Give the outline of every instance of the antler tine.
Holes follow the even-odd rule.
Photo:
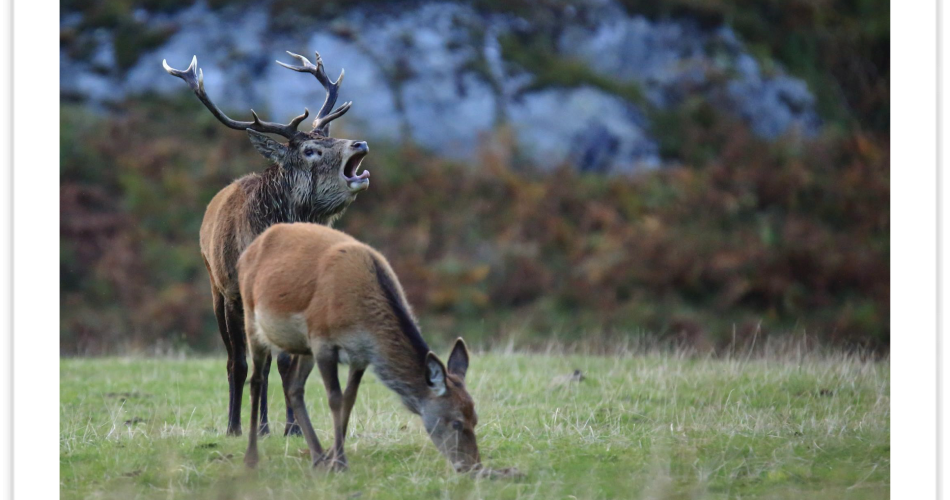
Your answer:
[[[324,117],[315,119],[313,125],[313,129],[316,130],[325,136],[329,136],[329,123],[343,115],[350,109],[352,102],[348,101],[335,110]]]
[[[347,103],[331,113],[338,98],[339,89],[345,73],[343,70],[336,81],[331,81],[327,75],[320,54],[315,51],[316,65],[304,56],[287,51],[288,55],[300,61],[301,66],[294,66],[278,61],[276,62],[283,67],[298,72],[312,73],[325,89],[327,93],[325,101],[318,112],[312,128],[324,135],[329,135],[329,123],[346,113],[352,103]]]
[[[304,113],[295,117],[290,123],[290,127],[291,125],[295,131],[300,123],[304,121],[309,115],[309,109],[306,107]]]
[[[306,57],[286,50],[287,54],[297,59],[301,62],[301,66],[295,66],[284,63],[280,61],[275,61],[281,66],[297,72],[307,72],[313,74],[321,83],[325,85],[328,83],[328,79],[323,68],[322,60],[317,52],[316,57],[317,65],[315,65],[309,61]]]
[[[190,64],[185,70],[177,70],[171,67],[167,64],[167,60],[163,59],[163,68],[170,74],[182,79],[196,92],[203,92],[203,74],[199,75],[197,67],[197,59],[195,54]]]
[[[251,110],[254,121],[242,121],[234,120],[226,115],[210,100],[205,91],[203,83],[203,71],[197,67],[197,59],[195,55],[190,65],[184,70],[178,70],[171,67],[163,59],[163,67],[168,73],[185,81],[204,105],[215,117],[227,127],[238,130],[245,130],[250,129],[259,132],[277,134],[290,139],[301,133],[297,129],[300,123],[309,116],[309,112],[305,107],[305,112],[287,124],[281,124],[273,122],[262,121],[255,112]]]

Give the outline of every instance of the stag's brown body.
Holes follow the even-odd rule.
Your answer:
[[[163,63],[167,72],[184,80],[213,115],[231,129],[246,130],[253,145],[271,165],[262,172],[244,176],[220,191],[209,203],[200,229],[200,249],[210,276],[214,309],[220,332],[228,353],[229,404],[227,434],[241,434],[240,414],[244,383],[247,377],[246,340],[236,264],[240,253],[267,227],[280,222],[307,222],[330,225],[369,184],[369,171],[358,172],[362,160],[369,151],[366,142],[329,138],[329,123],[344,114],[352,103],[346,103],[333,112],[343,74],[334,82],[327,77],[318,53],[316,66],[304,57],[289,53],[301,62],[301,66],[280,65],[295,71],[313,74],[326,90],[327,95],[310,132],[297,131],[297,127],[310,113],[306,111],[286,124],[262,121],[252,109],[253,121],[237,121],[226,116],[205,93],[202,74],[195,57],[187,70],[176,70]],[[278,366],[286,390],[291,359],[283,352],[278,358]],[[292,411],[288,404],[286,434],[298,431]],[[262,432],[267,432],[266,382],[262,404]],[[277,134],[287,139],[288,143],[281,143],[263,134]],[[269,372],[270,359],[268,355],[263,372]]]
[[[355,197],[356,192],[350,193],[345,184],[337,189],[333,184],[342,183],[331,174],[325,176],[320,171],[310,174],[309,169],[300,173],[289,172],[286,167],[275,165],[260,173],[249,174],[235,181],[215,195],[207,207],[200,231],[200,248],[210,275],[214,290],[229,301],[240,301],[236,266],[238,258],[256,236],[276,222],[306,222],[329,225],[339,218]]]
[[[314,464],[327,463],[335,467],[346,467],[343,445],[349,417],[364,370],[373,365],[379,380],[399,395],[406,407],[420,416],[435,445],[458,470],[470,470],[480,465],[474,430],[477,420],[473,403],[463,384],[468,365],[468,353],[462,340],[458,339],[446,366],[427,348],[396,277],[386,259],[372,248],[339,231],[313,224],[276,224],[265,231],[241,255],[238,265],[252,367],[251,386],[251,429],[246,462],[253,467],[257,462],[257,417],[263,379],[262,367],[270,348],[297,354],[288,390],[290,401],[311,451]],[[303,386],[315,360],[324,382],[334,422],[335,443],[331,452],[325,453],[315,435],[303,404]],[[344,360],[351,367],[345,394],[341,389],[337,375],[337,364]]]

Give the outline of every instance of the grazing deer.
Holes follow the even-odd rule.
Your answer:
[[[197,66],[196,56],[186,70],[175,70],[162,61],[167,72],[184,80],[213,115],[228,128],[246,130],[254,147],[271,165],[262,172],[249,174],[236,180],[219,192],[208,204],[200,230],[200,249],[210,276],[215,316],[228,353],[227,371],[229,384],[228,435],[241,435],[240,409],[247,369],[244,321],[236,268],[238,257],[256,236],[275,223],[300,221],[328,225],[337,219],[360,192],[368,188],[370,171],[357,172],[368,151],[367,142],[329,138],[330,122],[342,116],[352,105],[348,101],[333,112],[344,73],[334,82],[327,77],[320,54],[316,53],[316,66],[303,56],[287,52],[303,65],[293,66],[278,62],[282,66],[294,71],[312,73],[326,90],[327,95],[310,132],[299,132],[296,127],[309,115],[308,109],[287,124],[262,121],[252,109],[253,121],[237,121],[226,116],[210,99],[204,90],[203,73]],[[278,355],[278,369],[286,389],[291,361],[287,353]],[[288,404],[285,434],[299,434],[291,408]],[[262,403],[262,433],[268,433],[266,396]],[[289,143],[281,143],[264,134],[276,134],[287,139]],[[264,367],[265,383],[271,360],[269,356]]]
[[[264,368],[269,350],[276,349],[295,354],[287,394],[308,445],[314,465],[325,464],[339,470],[348,466],[343,447],[348,421],[364,371],[372,364],[380,381],[399,395],[408,410],[419,415],[435,446],[459,472],[482,468],[474,431],[477,421],[473,401],[465,388],[465,377],[469,362],[468,350],[461,338],[457,340],[445,366],[423,340],[400,285],[387,260],[374,249],[337,230],[313,224],[275,224],[259,236],[240,257],[238,267],[251,360],[251,429],[245,463],[253,468],[258,462],[257,437],[258,413],[264,389]],[[323,379],[334,424],[334,447],[325,454],[316,436],[303,403],[304,386],[315,360]],[[338,380],[338,363],[349,363],[349,378],[344,392]]]

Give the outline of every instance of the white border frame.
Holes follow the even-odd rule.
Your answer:
[[[936,234],[937,225],[936,140],[937,19],[936,2],[892,2],[891,8],[891,354],[891,491],[894,498],[935,498],[937,491],[937,404],[936,293],[937,289]]]
[[[16,431],[13,435],[13,492],[15,498],[58,498],[60,485],[59,448],[59,365],[51,361],[59,357],[59,91],[59,39],[59,4],[48,0],[15,0],[13,7],[13,114],[16,125],[13,131],[13,154],[15,169],[13,179],[13,319],[14,335],[13,420]]]
[[[894,2],[891,6],[892,69],[892,121],[891,218],[892,362],[891,395],[892,407],[891,486],[896,498],[934,498],[936,491],[936,393],[937,361],[934,355],[937,305],[936,282],[936,137],[936,2]],[[17,128],[14,132],[13,153],[16,169],[13,181],[13,255],[15,259],[13,301],[15,344],[13,420],[16,425],[13,487],[17,498],[47,498],[59,496],[58,435],[58,370],[52,370],[47,357],[58,353],[59,322],[58,297],[58,190],[52,185],[58,177],[59,133],[58,71],[51,62],[58,61],[58,4],[36,0],[14,1],[13,86],[16,96],[13,107]],[[950,306],[944,293],[941,305]],[[950,470],[944,462],[941,467],[946,475]],[[9,137],[9,131],[0,130],[0,136]],[[940,408],[946,408],[947,398],[943,398]],[[0,457],[0,467],[10,464]],[[942,140],[950,139],[943,129]],[[940,180],[947,186],[946,175]]]

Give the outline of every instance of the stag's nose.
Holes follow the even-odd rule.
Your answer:
[[[365,152],[368,152],[368,145],[365,141],[361,141],[359,142],[355,142],[351,144],[351,148]]]

